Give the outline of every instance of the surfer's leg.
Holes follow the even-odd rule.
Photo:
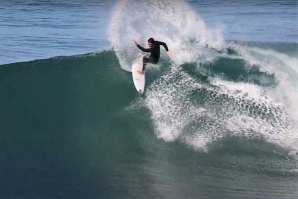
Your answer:
[[[146,68],[147,63],[157,64],[156,63],[158,62],[151,57],[148,57],[144,56],[143,59],[143,64],[142,71],[139,71],[140,74],[144,74],[144,72]]]
[[[143,58],[143,65],[142,72],[144,72],[146,68],[147,63],[149,62],[149,58],[145,56]]]

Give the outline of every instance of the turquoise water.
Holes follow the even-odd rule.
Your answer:
[[[96,2],[91,0],[85,2],[31,1],[25,4],[17,1],[2,1],[1,16],[5,12],[10,22],[3,26],[5,20],[1,17],[1,47],[5,42],[6,48],[0,48],[1,52],[0,82],[0,147],[0,199],[51,198],[170,198],[208,199],[219,198],[263,198],[274,199],[280,198],[293,199],[298,197],[298,141],[297,102],[298,52],[297,35],[291,33],[297,16],[294,10],[297,2],[285,2],[269,1],[263,4],[250,1],[243,3],[232,1],[224,6],[216,1],[177,1],[173,2],[143,1]],[[146,77],[146,90],[143,96],[138,95],[131,80],[130,65],[140,55],[130,39],[136,37],[143,45],[149,34],[166,42],[174,55],[170,61],[163,54],[158,65],[148,65]],[[261,14],[268,13],[262,23],[276,14],[275,10],[287,7],[291,12],[281,12],[281,18],[286,21],[278,32],[269,32],[279,26],[275,19],[268,28],[254,29],[253,36],[237,21],[246,21],[247,14],[235,14],[235,10],[241,11],[245,6],[250,10],[264,9]],[[163,26],[150,33],[142,29],[153,26],[150,22],[155,20]],[[222,30],[216,26],[217,20],[231,28]],[[143,9],[138,18],[129,16],[139,12],[135,7],[152,9]],[[21,12],[23,22],[32,28],[20,27]],[[48,17],[42,28],[39,20]],[[29,12],[40,13],[29,18]],[[79,26],[64,26],[72,22]],[[147,11],[154,14],[148,19]],[[257,27],[256,21],[248,26]],[[17,54],[18,60],[11,61]],[[32,39],[24,39],[25,34]],[[43,34],[42,38],[38,37],[39,32]],[[49,44],[47,49],[40,47]],[[264,12],[269,9],[275,12]],[[61,35],[53,34],[61,31]],[[104,27],[93,32],[98,27]]]

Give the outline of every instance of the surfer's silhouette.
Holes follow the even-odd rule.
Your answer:
[[[170,57],[169,49],[168,48],[166,44],[166,43],[160,41],[156,41],[152,38],[149,38],[148,41],[148,47],[150,48],[144,48],[141,46],[135,41],[136,46],[141,50],[144,52],[149,52],[151,53],[149,57],[145,56],[143,58],[143,64],[142,71],[138,71],[138,73],[143,74],[145,74],[144,73],[147,63],[157,64],[159,60],[160,56],[160,45],[162,45],[165,49],[167,51],[167,55]]]

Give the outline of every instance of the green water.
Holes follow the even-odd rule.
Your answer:
[[[0,174],[0,198],[144,198],[297,198],[297,162],[287,149],[259,138],[240,137],[231,135],[207,144],[206,149],[195,149],[180,138],[169,142],[159,138],[152,110],[145,105],[155,82],[169,73],[170,65],[165,60],[161,60],[160,71],[149,69],[147,76],[147,94],[139,96],[134,88],[130,73],[120,69],[120,65],[113,51],[105,51],[97,53],[67,57],[58,57],[50,59],[4,65],[0,69],[0,88],[2,92],[0,99],[0,147]],[[215,94],[205,89],[193,90],[188,99],[197,106],[216,105],[218,100],[222,102],[222,107],[232,106],[240,112],[254,114],[238,107],[236,99],[232,100],[223,95]],[[211,76],[227,74],[225,78],[246,82],[251,73],[244,68],[232,73],[219,67],[222,64],[234,67],[225,60],[219,61],[212,65],[204,65],[202,70],[209,70]],[[189,74],[206,87],[211,83],[190,64],[181,67],[183,73]],[[268,77],[268,84],[260,86],[275,86],[274,76],[258,71],[252,75]],[[199,125],[202,129],[211,119],[202,118],[194,126]],[[245,79],[238,79],[240,72]],[[236,59],[234,65],[242,65]]]

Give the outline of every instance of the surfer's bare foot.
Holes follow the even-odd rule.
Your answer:
[[[144,71],[138,71],[139,74],[144,74]]]

